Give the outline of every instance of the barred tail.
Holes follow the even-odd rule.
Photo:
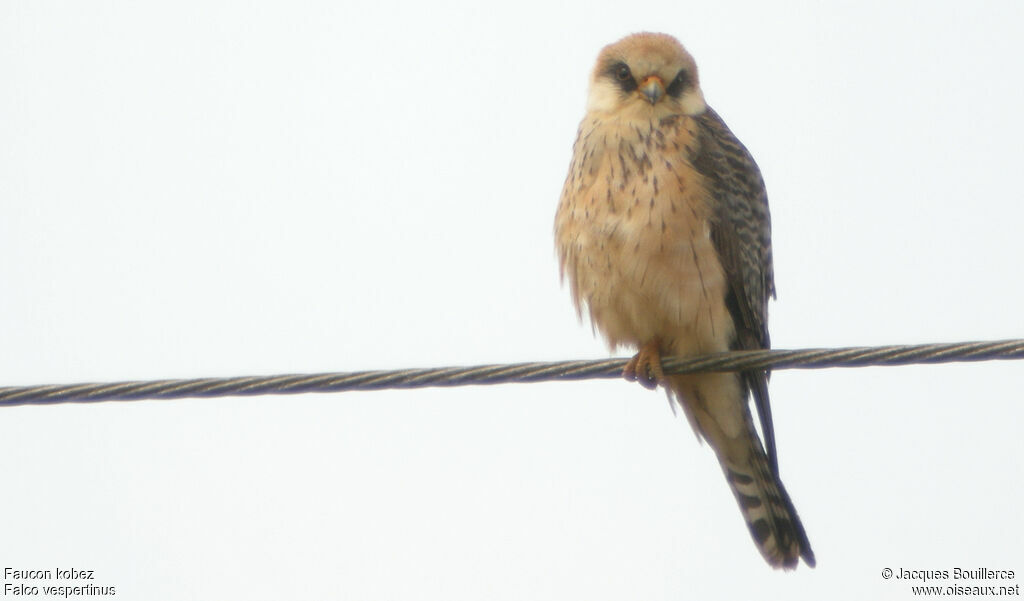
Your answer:
[[[725,458],[720,459],[727,481],[735,496],[753,539],[766,561],[773,567],[790,569],[795,568],[801,556],[808,566],[815,567],[815,558],[801,521],[780,479],[772,471],[765,453],[756,437],[750,437],[751,447],[745,464],[734,463]]]
[[[774,568],[795,568],[801,557],[812,568],[815,564],[815,558],[803,526],[791,501],[769,460],[759,438],[746,402],[747,392],[741,379],[734,374],[714,373],[710,374],[668,376],[670,396],[677,401],[696,432],[707,441],[715,453],[736,499],[755,543],[766,561]],[[765,429],[772,427],[769,420]]]

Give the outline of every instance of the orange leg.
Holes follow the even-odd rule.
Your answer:
[[[638,353],[628,362],[623,371],[623,376],[626,380],[639,382],[644,388],[653,389],[665,378],[661,365],[659,342],[655,338],[641,346]]]

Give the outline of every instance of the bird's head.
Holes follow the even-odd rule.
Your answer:
[[[697,115],[705,111],[706,105],[699,84],[697,69],[694,59],[674,37],[658,33],[636,33],[603,48],[592,73],[587,108],[589,112],[617,113],[642,118],[663,117],[673,114]]]

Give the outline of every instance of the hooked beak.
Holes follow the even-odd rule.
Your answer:
[[[652,105],[657,103],[664,94],[665,90],[664,85],[660,77],[652,75],[648,77],[640,84],[639,91]]]

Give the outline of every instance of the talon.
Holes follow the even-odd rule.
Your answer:
[[[643,345],[637,354],[628,361],[623,371],[623,377],[629,381],[636,381],[646,388],[655,389],[660,382],[664,380],[664,373],[661,366],[661,361],[658,343],[654,340]]]

